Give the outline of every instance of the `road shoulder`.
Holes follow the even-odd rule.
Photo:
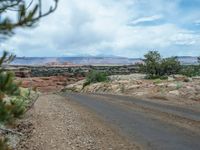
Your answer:
[[[27,113],[25,117],[26,122],[28,120],[33,123],[34,128],[30,136],[22,141],[18,150],[33,150],[37,149],[42,150],[54,150],[89,149],[132,149],[139,149],[139,148],[119,134],[116,130],[108,126],[93,113],[80,106],[76,103],[68,99],[58,95],[52,94],[42,95],[35,104],[34,108]]]

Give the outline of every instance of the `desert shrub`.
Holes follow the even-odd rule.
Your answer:
[[[168,58],[162,59],[160,68],[161,74],[160,72],[161,76],[168,75],[177,74],[179,73],[181,69],[181,65],[179,61],[178,62],[177,57],[172,57]]]
[[[182,84],[178,82],[176,85],[176,89],[178,90],[178,89],[182,88],[183,85]]]
[[[145,58],[144,63],[145,63],[143,67],[143,68],[145,72],[146,73],[147,73],[148,78],[153,78],[151,79],[158,78],[160,75],[160,66],[161,58],[160,54],[156,51],[149,51],[148,53],[144,55]]]
[[[152,82],[155,84],[159,84],[163,81],[160,79],[156,79]]]
[[[168,75],[175,74],[179,73],[179,72],[181,68],[180,62],[178,61],[176,57],[172,57],[163,59],[159,53],[160,52],[154,51],[149,51],[148,53],[144,55],[145,59],[143,64],[139,64],[139,70],[142,72],[147,74],[147,78],[150,79],[155,79],[159,78],[162,79],[166,79]]]
[[[86,78],[86,80],[83,86],[83,88],[88,85],[92,83],[103,82],[108,81],[108,77],[106,73],[93,70],[89,72]]]
[[[200,66],[196,65],[197,66],[193,65],[189,65],[187,66],[182,66],[180,73],[180,74],[190,77],[196,76],[200,76]]]

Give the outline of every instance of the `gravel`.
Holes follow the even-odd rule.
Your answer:
[[[33,109],[26,114],[26,118],[32,123],[34,127],[33,130],[29,136],[21,142],[17,149],[18,150],[80,150],[98,150],[111,149],[109,150],[118,149],[132,149],[139,149],[136,145],[129,141],[121,135],[114,128],[110,127],[96,116],[96,115],[75,103],[60,96],[52,94],[42,95],[38,100],[35,105]]]

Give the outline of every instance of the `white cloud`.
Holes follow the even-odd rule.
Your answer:
[[[15,36],[5,43],[0,46],[3,48],[14,49],[15,53],[20,56],[63,56],[67,55],[71,56],[78,55],[115,55],[131,57],[140,57],[148,50],[153,49],[160,50],[165,55],[174,55],[174,51],[178,54],[183,55],[187,52],[179,49],[178,45],[183,46],[190,46],[190,50],[194,47],[195,51],[199,50],[198,45],[200,45],[199,37],[199,33],[192,32],[179,25],[174,18],[174,16],[183,20],[188,20],[195,19],[195,17],[190,15],[186,17],[178,15],[178,2],[170,1],[167,2],[163,0],[117,0],[86,0],[82,1],[78,0],[60,0],[59,7],[55,13],[41,20],[37,28],[27,30],[18,30]],[[147,22],[157,21],[161,19],[165,19],[165,23],[154,26],[140,26],[140,23]],[[169,49],[174,49],[173,53],[167,50]],[[131,24],[136,26],[129,26],[131,20],[133,20]],[[45,0],[47,4],[49,1]]]
[[[152,15],[154,16],[143,17],[132,21],[131,24],[134,25],[145,22],[150,22],[162,19],[164,17],[161,15]]]
[[[177,44],[178,45],[183,45],[188,46],[198,44],[200,43],[200,35],[197,35],[193,33],[187,32],[184,33],[184,32],[180,33],[179,33],[173,36],[172,37],[171,39],[173,43]]]
[[[194,23],[195,25],[200,26],[200,20],[196,20]]]

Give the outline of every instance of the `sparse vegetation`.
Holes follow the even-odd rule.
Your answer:
[[[83,83],[83,88],[88,85],[92,83],[103,82],[108,81],[108,75],[107,74],[103,72],[100,72],[93,70],[91,71],[90,71],[86,78],[86,80],[84,84]]]

